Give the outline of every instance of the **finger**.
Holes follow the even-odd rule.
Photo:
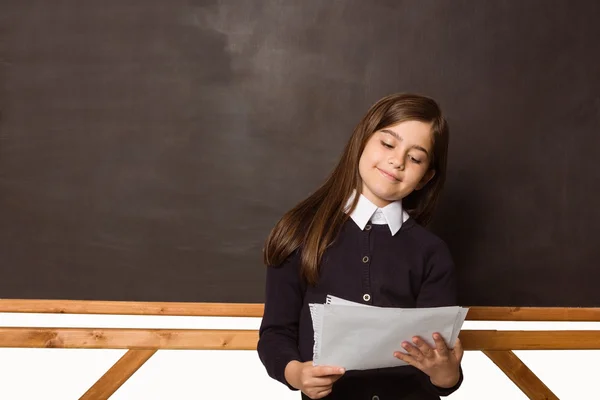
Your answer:
[[[318,377],[334,375],[342,375],[345,373],[345,369],[340,367],[324,366],[314,366],[311,372],[312,377],[313,376]]]
[[[400,352],[395,352],[393,356],[409,364],[410,365],[417,367],[420,365],[418,361],[414,359],[411,355],[402,353]]]
[[[310,387],[306,392],[307,395],[312,399],[316,399],[324,397],[331,392],[333,386],[329,385],[327,386],[318,386]]]
[[[417,336],[413,338],[413,342],[419,349],[425,358],[431,358],[435,356],[435,354],[432,348],[424,340]]]
[[[330,386],[334,383],[341,378],[342,375],[329,375],[331,376],[317,377],[312,378],[310,382],[311,386],[315,386],[324,387]]]
[[[418,361],[420,361],[424,359],[424,357],[420,350],[416,347],[405,341],[405,342],[402,343],[402,347],[406,350],[408,354]]]
[[[457,339],[454,346],[453,352],[458,362],[460,363],[462,359],[464,354],[464,350],[461,342],[460,339],[457,338]]]
[[[337,375],[332,375],[328,377],[330,380],[332,384],[336,382],[338,380],[343,376],[343,374],[339,374]]]
[[[449,352],[448,348],[444,340],[440,334],[438,333],[434,333],[433,336],[434,341],[439,355],[448,357]]]
[[[312,397],[315,399],[319,399],[325,397],[331,393],[333,389],[329,388],[325,388],[327,389],[318,390],[316,393],[316,397]]]

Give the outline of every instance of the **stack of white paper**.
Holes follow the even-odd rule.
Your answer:
[[[328,365],[342,367],[348,370],[360,370],[408,365],[392,355],[397,351],[406,353],[400,344],[404,341],[411,343],[414,336],[419,336],[431,346],[435,346],[432,336],[436,331],[441,335],[449,347],[453,347],[464,322],[468,309],[456,306],[452,307],[422,308],[382,308],[352,302],[327,295],[326,304],[309,304],[314,330],[314,338],[313,361],[314,365]]]

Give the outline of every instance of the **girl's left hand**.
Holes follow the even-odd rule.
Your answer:
[[[458,382],[460,378],[460,364],[464,352],[459,338],[457,340],[454,349],[450,350],[439,333],[435,333],[433,337],[435,344],[435,348],[430,347],[424,340],[417,336],[413,338],[414,346],[405,341],[401,345],[408,353],[395,352],[394,356],[419,369],[429,376],[432,383],[436,386],[444,388],[449,388],[455,386]]]

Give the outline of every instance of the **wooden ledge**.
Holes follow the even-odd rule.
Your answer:
[[[0,347],[23,348],[74,348],[97,349],[160,349],[201,350],[255,350],[258,339],[258,330],[206,330],[184,329],[132,329],[110,328],[103,329],[91,328],[10,328],[0,328]],[[487,350],[491,351],[508,350],[591,350],[600,349],[600,331],[506,331],[484,330],[464,330],[459,334],[465,350]]]
[[[36,313],[134,315],[179,316],[228,317],[263,317],[264,304],[259,303],[203,303],[169,302],[131,302],[109,301],[63,300],[40,300],[0,299],[0,312],[11,313]],[[466,320],[477,321],[559,321],[582,322],[600,322],[600,308],[528,307],[470,307]]]

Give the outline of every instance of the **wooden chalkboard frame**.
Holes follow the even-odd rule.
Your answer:
[[[0,329],[0,347],[29,348],[129,349],[124,356],[101,377],[80,399],[107,399],[159,349],[212,350],[255,350],[258,338],[257,330],[152,329],[90,328],[31,328],[9,327]],[[495,363],[530,399],[559,399],[515,354],[512,350],[600,350],[600,331],[521,331],[463,330],[459,336],[466,351],[481,351]],[[161,303],[58,300],[22,300],[0,299],[0,312],[17,313],[100,314],[184,316],[262,317],[264,304],[234,303]],[[467,319],[471,321],[539,321],[600,322],[600,308],[487,307],[471,307]]]

